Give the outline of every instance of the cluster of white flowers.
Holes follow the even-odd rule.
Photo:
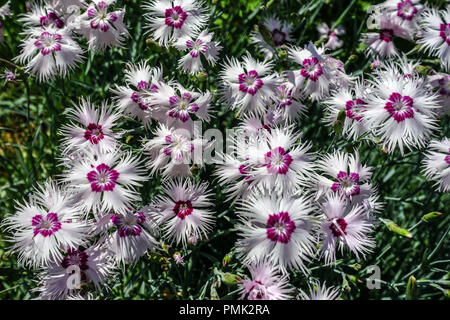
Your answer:
[[[448,193],[450,186],[450,140],[430,141],[439,126],[438,113],[449,110],[450,76],[442,73],[426,78],[417,72],[418,64],[399,54],[392,41],[393,36],[409,39],[421,29],[419,44],[441,60],[443,68],[448,69],[450,62],[450,12],[424,8],[414,0],[390,0],[380,5],[380,33],[364,35],[369,50],[381,59],[399,55],[397,62],[383,61],[367,79],[346,74],[344,63],[327,53],[342,46],[343,27],[332,30],[324,23],[318,29],[326,44],[320,47],[310,43],[301,47],[288,44],[293,40],[290,24],[268,17],[252,35],[253,42],[263,53],[265,60],[260,61],[247,52],[242,58],[226,57],[221,64],[219,101],[235,112],[239,120],[231,153],[221,154],[223,161],[216,165],[215,174],[233,204],[238,218],[236,252],[252,275],[241,283],[241,297],[251,299],[293,299],[295,290],[289,283],[289,271],[296,270],[308,275],[310,264],[315,260],[332,266],[345,249],[361,260],[375,247],[373,232],[376,226],[377,214],[383,207],[372,179],[373,169],[362,163],[358,151],[346,152],[337,150],[324,154],[319,154],[297,129],[296,121],[305,115],[312,101],[325,105],[324,123],[340,130],[346,139],[377,143],[387,152],[431,146],[425,162],[425,176],[437,181],[438,189]],[[81,272],[81,282],[91,282],[98,291],[108,287],[106,282],[121,264],[136,261],[165,242],[183,249],[208,237],[217,218],[213,208],[213,195],[206,182],[193,181],[192,166],[201,167],[202,151],[212,144],[195,134],[194,121],[209,122],[213,116],[213,93],[182,85],[177,80],[165,78],[162,68],[143,62],[127,64],[124,84],[112,86],[113,101],[95,107],[86,97],[66,113],[71,122],[61,129],[63,174],[59,182],[50,180],[37,188],[27,201],[17,204],[17,213],[7,218],[6,223],[20,261],[41,270],[39,292],[43,299],[76,297],[81,289],[67,287],[73,265]],[[82,49],[72,38],[73,32],[83,35],[93,51],[121,45],[128,33],[123,21],[125,9],[113,9],[115,0],[75,1],[59,0],[36,6],[20,20],[27,26],[22,54],[16,59],[39,79],[46,80],[56,74],[64,75],[82,59]],[[203,2],[194,0],[151,0],[144,3],[146,26],[151,37],[162,46],[172,46],[186,53],[179,61],[179,71],[195,74],[216,63],[220,47],[206,27],[209,17]],[[143,139],[140,157],[127,149],[121,138],[124,133],[117,129],[117,122],[124,115],[136,118],[144,127],[153,128],[150,138]],[[309,295],[300,290],[297,299],[336,299],[340,292],[316,281],[311,283]],[[143,207],[139,188],[155,176],[163,177],[162,194]],[[275,73],[274,68],[283,49],[291,68]],[[73,16],[67,9],[74,6],[85,12]],[[173,258],[178,265],[185,262],[178,252]]]
[[[83,50],[75,39],[76,34],[84,37],[88,44],[88,50],[103,50],[112,46],[121,46],[125,38],[129,36],[127,29],[123,21],[126,9],[114,9],[115,0],[94,0],[90,1],[80,0],[46,0],[41,3],[36,3],[32,5],[29,12],[22,16],[19,20],[26,28],[22,34],[22,53],[14,59],[25,66],[25,70],[36,77],[41,81],[46,81],[58,75],[64,77],[83,60]]]

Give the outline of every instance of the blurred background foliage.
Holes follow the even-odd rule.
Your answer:
[[[407,153],[403,156],[398,153],[387,155],[375,144],[369,145],[365,142],[348,142],[323,123],[323,108],[319,104],[306,102],[309,106],[308,116],[298,122],[297,127],[306,139],[312,141],[314,151],[325,153],[336,149],[350,151],[358,149],[364,162],[373,167],[374,179],[385,206],[379,217],[392,220],[397,225],[410,231],[410,236],[406,237],[395,232],[398,228],[380,223],[376,230],[377,249],[364,260],[359,260],[348,254],[339,259],[336,268],[325,267],[318,261],[311,264],[311,277],[341,288],[343,299],[443,299],[449,296],[449,243],[448,239],[450,195],[434,191],[433,183],[426,180],[421,172],[422,150]],[[65,79],[57,78],[43,85],[19,71],[18,82],[0,84],[0,219],[14,213],[14,202],[28,195],[36,184],[61,173],[58,130],[67,121],[65,111],[81,97],[88,97],[96,104],[113,96],[108,89],[114,84],[123,84],[125,63],[146,60],[153,66],[163,66],[165,77],[177,79],[183,85],[216,91],[219,66],[208,68],[206,79],[202,80],[182,74],[175,66],[181,54],[172,49],[161,48],[147,40],[143,27],[143,11],[138,0],[117,1],[117,7],[126,6],[125,22],[131,35],[122,48],[114,48],[95,54],[87,53],[83,64]],[[243,276],[246,272],[234,255],[232,247],[236,239],[234,207],[225,201],[222,190],[211,177],[215,167],[210,166],[196,172],[195,179],[208,180],[215,194],[217,224],[209,239],[183,251],[185,265],[174,265],[172,256],[176,249],[165,247],[120,270],[106,299],[233,299],[238,297],[233,274]],[[254,46],[250,45],[250,33],[265,16],[273,14],[293,24],[295,44],[304,45],[319,38],[316,28],[320,22],[345,26],[344,47],[330,54],[345,63],[347,72],[357,75],[370,71],[371,60],[364,55],[364,47],[359,40],[362,32],[367,32],[366,20],[371,2],[358,0],[342,1],[321,0],[299,1],[290,0],[268,1],[206,0],[211,16],[209,27],[223,47],[221,59],[227,56],[239,57],[247,51],[262,59]],[[35,272],[19,266],[14,255],[9,254],[5,231],[0,233],[0,299],[30,299],[37,295],[31,292],[35,285]],[[15,69],[8,62],[20,53],[23,26],[17,21],[17,16],[26,10],[24,1],[12,1],[11,8],[14,15],[3,20],[6,41],[0,45],[0,73],[4,68]],[[123,139],[126,146],[138,154],[142,138],[151,136],[151,131],[144,129],[138,121],[124,117],[118,127],[128,132]],[[234,115],[215,99],[212,104],[217,116],[204,129],[214,127],[223,130],[238,125]],[[381,290],[369,290],[366,285],[367,267],[376,264],[381,270]],[[153,177],[141,188],[144,206],[160,192],[160,179]],[[414,51],[409,58],[425,60],[422,64],[432,68],[439,68],[438,62]],[[450,125],[448,116],[440,118],[442,130],[436,133],[436,138],[449,137]],[[295,271],[292,275],[292,284],[305,290],[308,279]],[[405,295],[409,276],[414,276],[418,287],[417,296]],[[434,211],[444,214],[428,222],[421,219],[424,215]],[[276,69],[281,70],[291,67],[285,59],[279,57]],[[397,43],[404,53],[414,49],[414,43]],[[443,7],[446,1],[430,1],[430,4]]]

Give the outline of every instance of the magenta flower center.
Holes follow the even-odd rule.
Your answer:
[[[380,34],[379,35],[379,39],[380,39],[385,42],[391,42],[394,34],[393,30],[389,29],[382,29]]]
[[[42,16],[40,19],[40,24],[44,27],[51,26],[55,26],[60,29],[63,28],[64,28],[65,24],[63,20],[61,20],[55,12],[51,12],[46,15],[48,16]]]
[[[79,252],[78,250],[72,249],[67,249],[67,254],[63,259],[61,263],[61,266],[66,269],[70,266],[74,265],[79,266],[82,271],[89,269],[89,267],[87,263],[88,261],[88,255],[85,251]]]
[[[446,75],[441,78],[440,78],[438,82],[440,87],[439,92],[439,94],[443,95],[450,96],[450,76]]]
[[[266,232],[267,238],[274,242],[278,242],[286,244],[290,242],[292,233],[295,231],[296,227],[295,222],[291,220],[288,212],[283,212],[283,211],[276,214],[270,215],[266,223],[267,227]]]
[[[450,45],[450,23],[446,24],[440,24],[440,37],[448,44],[446,45]]]
[[[285,85],[281,85],[277,87],[276,95],[279,102],[279,107],[282,108],[286,107],[291,105],[293,100],[292,97],[292,89],[288,89]]]
[[[104,32],[108,31],[110,28],[112,23],[113,23],[119,18],[115,12],[108,13],[108,4],[104,1],[99,1],[97,5],[88,9],[87,14],[91,20],[90,25],[92,29],[98,29]]]
[[[310,80],[314,82],[318,80],[321,75],[323,74],[323,70],[317,58],[315,57],[310,58],[312,59],[304,59],[302,63],[303,68],[300,71],[301,76]]]
[[[329,228],[330,228],[332,232],[334,237],[337,237],[342,236],[347,234],[347,232],[345,231],[347,227],[347,225],[346,221],[342,218],[336,218],[332,220],[330,225]]]
[[[166,9],[165,14],[165,24],[168,26],[178,29],[182,28],[183,25],[188,16],[188,14],[179,6],[174,6],[176,7]]]
[[[336,180],[338,181],[332,184],[331,189],[334,192],[339,192],[343,194],[347,197],[349,197],[354,195],[358,195],[360,192],[360,186],[358,185],[359,181],[359,174],[357,173],[352,172],[348,175],[347,172],[341,171],[337,174]]]
[[[54,52],[62,50],[61,49],[61,43],[62,37],[60,34],[54,33],[54,34],[47,32],[43,32],[40,36],[40,38],[34,42],[34,46],[40,49],[42,54],[44,56]]]
[[[190,200],[184,201],[179,200],[179,201],[176,202],[174,208],[173,206],[173,211],[176,216],[182,220],[184,220],[186,216],[188,216],[192,214],[193,212],[193,208],[192,204]]]
[[[161,151],[167,156],[172,156],[175,161],[180,162],[184,160],[186,156],[194,151],[194,144],[189,141],[188,139],[181,135],[175,134],[170,134],[165,137],[165,141],[167,145]]]
[[[186,47],[191,50],[189,53],[190,54],[192,58],[197,58],[199,55],[199,53],[203,53],[203,54],[207,51],[208,47],[201,39],[197,39],[195,42],[191,40],[187,40],[186,43]]]
[[[84,138],[90,141],[92,145],[93,144],[98,144],[104,137],[103,131],[102,129],[102,125],[93,123],[90,123],[87,127],[87,129],[84,134]]]
[[[450,155],[446,155],[445,160],[445,161],[449,166],[450,164]]]
[[[276,46],[280,46],[284,44],[285,43],[286,35],[285,33],[277,29],[274,29],[272,32],[272,38],[275,45]]]
[[[288,171],[290,166],[293,161],[292,156],[288,153],[281,147],[277,147],[270,151],[265,154],[265,165],[269,173],[274,174],[286,174]]]
[[[141,110],[148,110],[150,107],[150,105],[144,97],[143,94],[148,88],[148,82],[144,81],[140,81],[137,86],[137,91],[134,91],[131,96],[131,100],[136,103]],[[151,83],[150,88],[150,92],[153,93],[158,91],[159,87]]]
[[[118,180],[120,174],[116,170],[112,169],[106,164],[102,163],[95,168],[96,169],[91,171],[87,174],[87,178],[91,185],[91,190],[94,192],[113,191],[116,185],[116,181]]]
[[[41,215],[35,215],[32,219],[32,226],[35,227],[33,231],[34,235],[40,234],[45,237],[51,236],[52,235],[56,232],[61,229],[61,222],[59,221],[57,213],[48,213],[45,217]]]
[[[247,93],[251,95],[255,95],[258,91],[264,84],[262,80],[257,77],[259,77],[258,73],[254,70],[250,70],[247,74],[243,73],[238,76],[238,81],[240,85],[239,87],[239,91]]]
[[[169,110],[168,115],[173,118],[177,118],[183,122],[189,121],[190,117],[190,113],[194,113],[198,111],[199,107],[197,103],[191,103],[193,99],[192,95],[189,92],[183,93],[181,97],[176,96],[172,96],[169,98],[169,102],[172,109]]]
[[[389,98],[384,108],[395,120],[399,123],[409,118],[414,118],[413,99],[409,96],[403,96],[398,93],[392,93]]]
[[[364,100],[357,98],[355,101],[351,100],[347,101],[345,107],[346,105],[346,117],[357,121],[362,121],[363,117],[363,114],[366,109],[365,110],[365,105],[367,104]]]
[[[118,235],[122,238],[132,236],[140,236],[142,229],[141,224],[145,223],[146,217],[142,212],[138,212],[136,214],[132,214],[122,215],[120,214],[111,216],[111,222],[117,227],[117,231]]]
[[[413,4],[410,0],[405,0],[398,3],[397,4],[397,8],[398,8],[397,12],[397,16],[401,18],[406,20],[411,21],[416,14],[417,14],[418,10]]]

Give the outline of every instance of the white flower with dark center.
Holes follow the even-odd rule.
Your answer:
[[[125,9],[118,9],[114,11],[111,10],[111,6],[115,4],[116,0],[93,0],[85,12],[80,17],[80,26],[79,31],[87,40],[89,45],[89,49],[94,49],[103,50],[108,47],[115,46],[121,46],[123,42],[129,35],[126,27],[123,21],[125,13]]]
[[[74,121],[62,128],[61,131],[64,136],[63,144],[64,148],[63,153],[70,153],[85,149],[88,150],[94,149],[102,153],[113,152],[117,146],[117,140],[122,135],[112,131],[116,121],[119,119],[120,115],[114,112],[110,106],[106,103],[102,103],[102,107],[98,108],[91,104],[90,100],[81,99],[79,105],[68,111],[69,118]]]
[[[148,24],[146,27],[152,35],[153,39],[159,42],[160,45],[167,46],[170,42],[174,42],[181,38],[186,36],[192,38],[199,33],[202,28],[206,23],[208,18],[205,7],[204,2],[195,0],[150,0],[145,3],[143,7],[147,13],[144,16]]]
[[[200,164],[203,148],[207,147],[204,140],[198,138],[192,139],[190,131],[183,129],[173,129],[169,128],[163,124],[161,124],[154,132],[155,137],[147,141],[143,147],[144,152],[150,159],[148,166],[151,170],[151,175],[153,175],[158,171],[162,171],[163,178],[174,177],[184,177],[191,176],[191,167],[195,164]]]
[[[391,64],[390,67],[377,69],[370,83],[373,91],[370,96],[365,107],[364,117],[376,136],[381,137],[381,142],[388,152],[393,152],[397,146],[403,154],[405,145],[408,149],[424,146],[429,139],[433,132],[437,127],[434,110],[439,108],[436,95],[428,91],[424,79],[414,76],[399,76],[403,73],[398,66]]]
[[[343,198],[336,195],[330,195],[322,206],[321,239],[320,255],[325,258],[325,264],[333,264],[336,260],[336,252],[339,251],[342,253],[346,247],[359,259],[360,257],[364,258],[366,254],[371,253],[376,244],[374,240],[369,234],[373,232],[374,226],[374,221],[368,217],[363,206],[358,205],[352,206]]]
[[[289,191],[301,186],[305,186],[309,184],[309,178],[313,176],[314,165],[312,164],[313,155],[307,152],[311,148],[311,144],[302,143],[298,143],[299,135],[293,133],[292,127],[278,128],[265,127],[257,134],[248,134],[248,132],[238,132],[232,145],[233,150],[233,154],[228,154],[224,156],[224,163],[218,165],[218,169],[216,173],[219,177],[220,184],[229,186],[227,190],[233,198],[246,195],[248,190],[257,187],[263,187],[272,190]]]
[[[146,62],[143,61],[137,64],[128,63],[126,66],[125,77],[126,86],[120,86],[116,85],[114,89],[110,89],[115,95],[115,99],[119,108],[124,114],[140,120],[145,126],[149,126],[153,119],[162,120],[164,115],[158,113],[154,106],[151,103],[150,99],[152,94],[158,91],[161,83],[163,83],[163,78],[162,69],[149,67]]]
[[[168,127],[175,128],[183,128],[192,132],[194,128],[194,120],[200,119],[198,120],[209,122],[210,118],[210,103],[213,97],[211,93],[207,91],[204,93],[186,90],[180,83],[170,83],[172,84],[159,83],[158,90],[153,93],[150,100],[151,104],[157,106],[158,111],[161,115],[161,121],[165,122]]]
[[[208,233],[211,232],[214,225],[215,219],[213,212],[207,209],[213,205],[211,201],[211,193],[207,190],[208,184],[206,183],[195,184],[188,180],[167,181],[163,186],[164,196],[159,196],[154,204],[154,211],[152,214],[156,222],[161,228],[164,235],[170,241],[174,241],[178,245],[186,246],[189,238],[194,236],[199,240],[207,238]]]
[[[149,216],[150,211],[149,206],[145,207],[135,212],[130,207],[123,213],[116,213],[106,214],[98,218],[96,226],[95,234],[101,234],[104,238],[104,244],[116,261],[123,264],[127,262],[134,263],[140,258],[149,250],[154,250],[159,243],[155,238],[158,233],[158,228],[154,220]]]
[[[301,300],[337,300],[339,297],[340,293],[338,288],[330,287],[326,288],[326,283],[321,284],[317,280],[313,285],[309,285],[309,293],[305,293],[304,291],[300,290],[300,296]]]
[[[68,27],[67,24],[68,13],[58,9],[52,6],[44,6],[37,4],[33,4],[30,11],[22,15],[18,20],[20,22],[24,24],[24,26],[32,28],[40,27],[43,30],[49,29],[54,31]]]
[[[391,15],[393,17],[397,20],[399,20],[401,25],[409,29],[411,33],[415,32],[417,27],[417,22],[420,17],[423,7],[419,2],[421,0],[388,0],[384,2],[375,6],[375,9],[379,8],[387,14]]]
[[[251,33],[251,41],[259,48],[260,52],[264,55],[266,59],[272,59],[277,49],[284,45],[293,40],[291,35],[292,31],[292,26],[285,22],[279,20],[276,16],[271,16],[262,20],[262,24],[260,27],[266,30],[257,30]]]
[[[275,266],[279,266],[283,270],[290,268],[298,269],[305,273],[309,272],[304,263],[311,261],[315,251],[314,234],[315,224],[312,219],[314,208],[309,200],[304,197],[299,197],[268,195],[268,193],[255,193],[250,195],[242,202],[238,213],[242,219],[237,227],[240,237],[236,244],[237,251],[243,254],[244,263],[253,263],[265,258]]]
[[[273,266],[271,263],[263,259],[262,261],[252,263],[248,268],[252,277],[243,279],[242,283],[239,285],[241,294],[240,299],[255,300],[289,300],[292,296],[293,287],[290,286],[288,275],[281,275],[278,268]]]
[[[110,258],[105,250],[95,247],[91,247],[85,250],[76,249],[72,248],[67,250],[62,259],[52,263],[42,271],[39,276],[42,285],[34,290],[40,292],[40,299],[65,299],[70,295],[74,295],[81,292],[77,289],[77,285],[93,285],[97,292],[102,292],[103,287],[108,288],[106,283],[113,273],[113,265],[110,260]]]
[[[179,60],[179,68],[187,73],[194,74],[204,71],[204,68],[201,59],[202,55],[209,65],[214,66],[218,59],[218,53],[222,48],[219,44],[219,42],[212,41],[215,32],[210,33],[206,30],[204,30],[195,38],[193,38],[186,36],[179,38],[174,45],[179,51],[188,51],[188,53]]]
[[[21,43],[22,53],[13,60],[25,65],[25,70],[30,73],[36,75],[39,81],[45,81],[54,76],[58,75],[65,77],[69,70],[73,69],[82,59],[82,50],[77,43],[72,40],[70,31],[67,29],[61,29],[57,31],[48,30],[44,31],[40,28],[27,29],[25,40]]]
[[[271,116],[277,118],[274,123],[275,125],[280,121],[286,120],[287,121],[292,122],[305,115],[307,107],[302,103],[302,97],[298,94],[295,93],[290,83],[286,82],[282,84],[277,86],[274,94],[271,98],[272,102],[273,115]]]
[[[399,54],[393,41],[396,37],[411,40],[412,38],[409,28],[403,27],[399,21],[390,15],[383,12],[377,19],[379,19],[379,32],[366,33],[362,34],[362,41],[368,44],[366,51],[370,54],[383,58],[391,58]]]
[[[438,73],[428,76],[428,85],[433,89],[431,90],[436,90],[438,97],[438,102],[441,107],[438,111],[439,114],[450,114],[450,75],[443,73]]]
[[[427,9],[420,18],[421,32],[421,37],[417,42],[422,45],[423,50],[440,59],[442,67],[449,71],[450,65],[450,9],[447,5],[447,9],[439,11],[435,9]]]
[[[225,101],[232,109],[237,109],[240,114],[249,114],[254,113],[260,115],[264,113],[268,104],[275,91],[277,82],[275,74],[270,74],[273,64],[267,61],[261,62],[257,61],[248,54],[243,57],[243,63],[239,62],[236,58],[227,59],[220,74],[222,80],[221,89],[222,94]]]
[[[362,205],[365,200],[367,200],[376,193],[375,189],[370,183],[370,179],[372,175],[371,168],[360,163],[359,155],[356,151],[354,155],[337,151],[332,154],[326,155],[317,162],[317,169],[322,173],[317,176],[318,197],[327,194],[336,194],[354,204],[358,204]]]
[[[123,153],[117,149],[115,151],[106,153],[99,153],[93,152],[82,158],[64,173],[64,179],[70,186],[74,194],[80,197],[81,201],[80,205],[88,211],[93,210],[97,213],[109,210],[120,213],[124,213],[133,201],[139,201],[141,196],[136,192],[135,187],[140,186],[142,181],[146,180],[145,171],[141,166],[141,162],[130,153]]]
[[[19,262],[35,267],[47,266],[50,262],[59,261],[63,258],[62,251],[68,248],[76,248],[84,243],[87,232],[88,224],[80,219],[83,212],[78,204],[73,201],[70,193],[66,190],[61,188],[51,181],[39,186],[24,204],[17,203],[17,212],[12,216],[5,217],[4,223],[7,232],[11,230],[12,234],[9,240],[14,243],[12,246],[12,252],[18,252],[19,256]]]
[[[437,181],[435,185],[439,191],[448,192],[450,191],[450,138],[445,138],[440,141],[431,141],[429,146],[429,150],[426,155],[424,162],[424,170],[425,176],[429,179]]]
[[[350,87],[346,87],[333,91],[328,99],[324,101],[326,108],[326,112],[324,122],[331,126],[341,125],[343,134],[351,139],[355,140],[363,134],[367,132],[369,128],[364,118],[364,114],[370,92],[370,88],[364,85],[363,80]]]
[[[327,57],[323,55],[323,48],[317,49],[314,45],[310,44],[304,49],[293,46],[288,49],[290,59],[301,67],[299,70],[287,71],[290,82],[294,84],[294,88],[303,94],[310,97],[313,101],[321,99],[329,94],[331,79],[332,81],[332,76],[331,71],[325,63],[327,58]]]
[[[339,37],[344,35],[345,33],[345,29],[341,26],[338,27],[331,30],[326,23],[323,23],[319,25],[318,24],[317,29],[320,34],[320,38],[326,40],[325,47],[332,49],[330,50],[335,50],[342,47],[343,46],[343,42]]]

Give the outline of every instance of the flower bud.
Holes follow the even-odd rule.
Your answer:
[[[383,221],[389,230],[396,233],[400,235],[408,238],[412,238],[412,233],[406,229],[399,226],[393,221],[388,219],[383,220]]]
[[[406,288],[406,300],[412,300],[416,299],[417,295],[417,282],[415,277],[414,276],[410,276],[410,277],[408,280],[408,282]]]
[[[430,222],[440,217],[443,214],[440,212],[430,212],[422,217],[422,221],[426,222]]]

